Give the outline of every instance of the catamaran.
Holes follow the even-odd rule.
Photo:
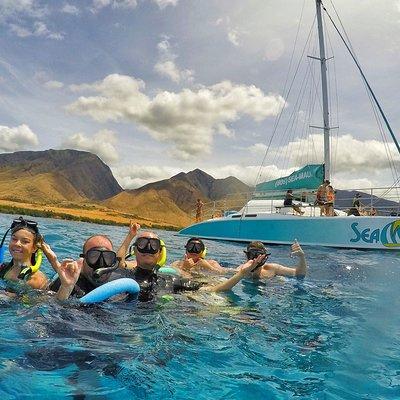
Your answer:
[[[316,0],[316,17],[318,29],[319,57],[308,56],[319,61],[320,66],[322,97],[322,108],[324,147],[324,162],[320,164],[310,164],[284,177],[256,185],[252,198],[238,211],[224,210],[224,215],[194,224],[181,230],[178,234],[186,236],[195,236],[207,239],[238,241],[244,242],[256,240],[273,244],[290,244],[296,239],[301,243],[307,245],[317,245],[342,248],[400,250],[400,204],[398,198],[391,203],[391,210],[382,210],[376,215],[370,211],[368,215],[355,216],[338,209],[334,210],[334,216],[326,216],[321,213],[323,207],[315,206],[311,197],[324,180],[331,180],[331,156],[330,139],[332,128],[330,121],[327,70],[327,59],[325,53],[325,44],[322,11],[327,14],[355,63],[375,107],[392,139],[399,155],[400,151],[399,144],[379,103],[366,78],[350,46],[335,24],[320,0]],[[398,158],[393,162],[395,182],[390,188],[364,190],[362,195],[371,194],[370,210],[377,210],[372,206],[390,193],[399,193],[399,176],[398,171],[399,163]],[[289,188],[300,201],[299,204],[304,211],[303,215],[296,214],[291,206],[285,207],[282,199]]]

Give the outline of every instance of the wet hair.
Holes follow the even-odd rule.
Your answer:
[[[201,243],[204,247],[205,246],[203,241],[199,238],[197,237],[193,237],[191,238],[187,241],[186,246],[191,242],[197,242]]]
[[[97,235],[93,235],[86,239],[86,240],[83,245],[82,253],[85,253],[85,247],[86,245],[91,239],[96,238],[102,238],[106,240],[110,243],[112,248],[113,248],[113,244],[111,240],[108,236],[99,234]]]
[[[251,241],[247,246],[247,252],[250,249],[254,249],[267,250],[263,243],[260,241]]]

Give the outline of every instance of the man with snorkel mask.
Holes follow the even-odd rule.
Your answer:
[[[175,274],[171,275],[162,273],[162,269],[159,264],[162,257],[163,243],[154,232],[147,231],[138,233],[140,225],[131,221],[129,231],[117,254],[123,260],[131,255],[131,251],[127,251],[131,242],[137,237],[133,245],[136,262],[127,261],[120,263],[126,268],[132,269],[134,273],[133,277],[140,286],[139,301],[147,301],[152,300],[159,289],[165,289],[171,292],[196,291],[198,290],[210,292],[222,292],[231,290],[242,278],[249,276],[250,272],[261,261],[262,256],[249,261],[240,267],[232,277],[219,284],[213,285],[205,285],[201,282],[197,282],[183,278]]]
[[[206,252],[206,248],[204,243],[201,239],[196,237],[191,237],[187,242],[185,246],[185,254],[183,260],[174,261],[172,264],[172,267],[179,269],[182,275],[189,278],[195,273],[204,272],[211,272],[220,274],[224,274],[231,269],[223,268],[217,261],[210,259],[205,259]]]
[[[70,259],[63,260],[60,264],[55,256],[50,261],[54,269],[58,274],[49,286],[49,289],[57,292],[57,298],[60,300],[65,300],[72,294],[81,297],[105,283],[129,275],[123,269],[119,268],[120,261],[113,249],[113,245],[110,239],[104,235],[96,235],[87,239],[84,244],[82,253],[77,261]]]
[[[248,261],[251,260],[260,259],[260,261],[251,272],[250,276],[255,279],[269,279],[275,276],[282,276],[305,277],[307,274],[307,266],[306,259],[304,252],[299,243],[295,240],[291,247],[291,257],[295,256],[299,258],[299,262],[295,268],[287,267],[280,264],[266,262],[271,253],[264,245],[262,242],[255,241],[248,244],[244,252],[246,255]]]
[[[258,241],[250,242],[244,252],[246,254],[247,260],[261,259],[260,261],[251,272],[251,277],[254,279],[269,279],[278,276],[305,277],[307,273],[307,266],[304,252],[296,239],[295,241],[291,246],[291,256],[296,256],[300,259],[298,265],[294,268],[288,267],[275,263],[266,263],[267,259],[271,255],[270,251],[266,248],[262,242]],[[240,266],[239,269],[243,266]]]

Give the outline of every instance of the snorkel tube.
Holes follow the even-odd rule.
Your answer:
[[[18,276],[19,279],[24,279],[28,275],[33,274],[38,271],[41,265],[43,257],[43,252],[39,248],[35,254],[35,264],[29,267],[25,267],[23,268]]]
[[[110,273],[116,270],[118,267],[121,260],[121,258],[119,257],[117,257],[117,261],[112,266],[108,267],[101,268],[95,269],[93,273],[93,277],[96,279],[99,279],[102,275]]]

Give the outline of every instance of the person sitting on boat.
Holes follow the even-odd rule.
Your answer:
[[[363,205],[360,201],[361,194],[360,193],[356,193],[354,197],[352,202],[352,206],[349,210],[347,214],[348,216],[355,215],[353,216],[358,216],[362,215],[362,209]]]
[[[284,206],[292,207],[295,212],[299,215],[303,215],[304,213],[305,212],[301,210],[300,205],[296,204],[293,204],[293,200],[294,196],[293,195],[293,191],[290,189],[286,191],[284,202]]]
[[[45,289],[48,284],[48,280],[45,274],[39,269],[42,259],[42,254],[40,248],[43,239],[39,232],[38,226],[37,222],[20,217],[13,221],[10,227],[6,232],[3,237],[0,248],[1,254],[1,259],[3,259],[5,249],[4,245],[4,241],[9,231],[11,231],[11,239],[8,248],[12,258],[10,262],[0,264],[0,279],[11,281],[17,281],[21,280],[26,282],[32,289]]]
[[[195,273],[204,272],[211,272],[223,274],[227,273],[227,269],[222,267],[216,260],[210,259],[206,259],[206,248],[204,243],[201,239],[196,237],[191,237],[187,242],[185,246],[185,253],[183,259],[172,262],[172,267],[177,269],[181,272],[181,276],[190,277]]]
[[[159,265],[162,254],[162,248],[164,244],[154,232],[148,231],[137,233],[141,225],[131,222],[128,233],[117,254],[125,259],[125,255],[129,254],[128,249],[131,243],[135,238],[134,246],[135,250],[134,254],[136,258],[136,266],[133,271],[133,277],[140,286],[139,301],[148,301],[153,299],[157,293],[166,290],[173,293],[188,291],[223,292],[230,290],[245,277],[249,276],[251,272],[262,259],[262,255],[251,260],[249,260],[238,269],[233,276],[218,284],[209,284],[184,278],[176,274],[169,273],[167,274],[162,273],[162,269]]]
[[[318,188],[316,194],[316,199],[314,204],[319,206],[320,208],[320,212],[321,216],[326,214],[325,213],[325,204],[327,200],[326,197],[326,187],[331,184],[329,180],[324,180],[324,181]]]
[[[244,252],[247,257],[247,261],[257,259],[261,256],[261,260],[251,272],[251,277],[254,279],[269,279],[278,276],[305,277],[307,273],[307,267],[305,255],[299,243],[296,241],[291,245],[291,256],[297,256],[299,259],[298,265],[294,268],[285,266],[275,263],[267,263],[266,261],[271,254],[269,250],[265,247],[263,243],[259,241],[250,242]]]
[[[124,277],[131,277],[130,271],[120,268],[120,260],[113,249],[113,245],[110,239],[104,235],[95,235],[88,238],[83,245],[83,251],[78,260],[66,259],[60,263],[57,258],[48,245],[46,245],[44,251],[49,254],[49,260],[53,268],[58,273],[49,285],[49,289],[57,293],[58,300],[66,300],[72,295],[77,297],[81,297],[107,282]]]
[[[333,185],[327,185],[326,190],[326,196],[325,211],[324,211],[326,216],[335,216],[334,211],[335,192],[332,186]]]

